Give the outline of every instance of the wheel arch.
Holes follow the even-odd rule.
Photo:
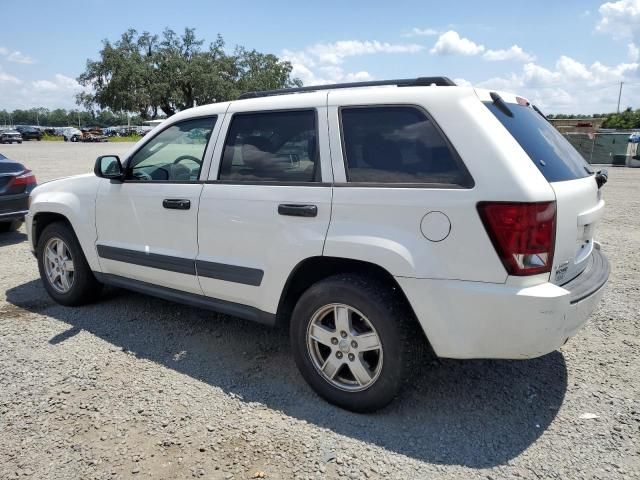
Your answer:
[[[34,249],[37,248],[38,242],[44,229],[49,225],[56,222],[61,222],[67,224],[75,234],[75,231],[71,222],[65,215],[57,212],[43,211],[34,213],[32,231],[33,232],[32,239],[32,244]]]
[[[296,265],[289,275],[282,291],[277,310],[277,324],[286,325],[298,299],[311,285],[331,276],[342,273],[365,275],[374,278],[378,281],[387,285],[393,290],[405,304],[415,319],[415,314],[404,292],[392,274],[384,268],[374,263],[343,257],[315,256],[304,259]]]

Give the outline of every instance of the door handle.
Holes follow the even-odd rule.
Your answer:
[[[162,203],[163,207],[167,209],[185,210],[189,210],[191,205],[190,200],[186,199],[164,199]]]
[[[281,215],[293,216],[308,217],[317,217],[317,205],[287,204],[280,204],[278,207],[278,213]]]

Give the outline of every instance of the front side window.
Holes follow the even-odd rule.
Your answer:
[[[234,114],[226,140],[220,169],[219,180],[239,182],[310,182],[320,181],[320,173],[316,124],[316,115],[313,109],[303,111],[283,111],[241,114]]]
[[[346,107],[341,109],[341,116],[343,140],[343,152],[346,159],[347,177],[350,183],[416,184],[433,184],[457,187],[471,187],[473,182],[465,167],[438,129],[423,111],[411,106],[382,106],[380,107]]]
[[[197,181],[200,173],[207,144],[216,121],[216,117],[205,117],[179,122],[165,129],[142,147],[131,159],[128,166],[127,178],[132,180],[145,181]]]

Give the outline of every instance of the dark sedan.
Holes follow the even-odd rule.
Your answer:
[[[20,227],[29,208],[28,201],[30,193],[36,186],[36,179],[33,173],[20,163],[10,160],[0,153],[0,232],[14,231]]]
[[[30,140],[34,139],[38,141],[42,139],[43,135],[41,131],[36,127],[24,126],[17,126],[16,129],[21,135],[24,140]]]

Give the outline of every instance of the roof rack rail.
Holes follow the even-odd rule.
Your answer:
[[[428,86],[432,85],[441,86],[457,86],[452,80],[446,77],[439,76],[437,77],[420,77],[412,79],[403,79],[372,81],[345,83],[325,85],[308,86],[261,91],[256,91],[246,92],[240,95],[239,99],[255,98],[304,92],[323,90],[377,86],[396,86],[400,87],[417,86]]]

